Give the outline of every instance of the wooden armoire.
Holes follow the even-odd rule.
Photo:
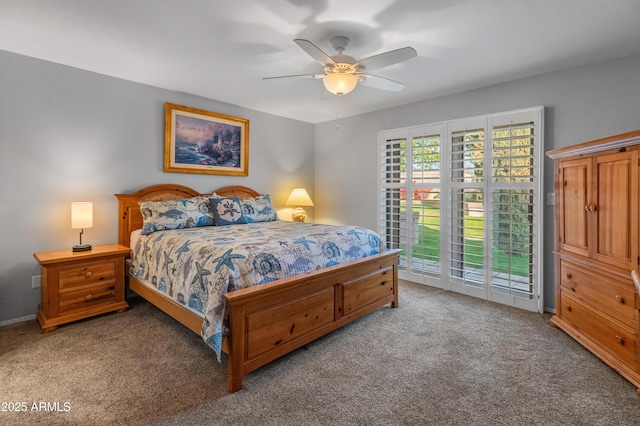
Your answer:
[[[551,321],[554,326],[562,329],[636,386],[640,396],[640,297],[631,276],[632,271],[637,270],[640,262],[639,174],[640,166],[640,130],[546,152],[554,160],[555,180],[555,241],[556,312]]]

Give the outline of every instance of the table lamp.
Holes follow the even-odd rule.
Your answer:
[[[292,191],[285,205],[292,206],[297,206],[292,214],[292,220],[299,222],[304,222],[306,217],[306,213],[302,206],[314,206],[314,205],[305,188],[296,188],[292,190]]]
[[[86,228],[91,228],[93,225],[93,206],[92,202],[72,202],[71,207],[71,225],[72,229],[80,229],[79,240],[79,245],[73,246],[73,252],[80,252],[91,251],[92,247],[88,244],[82,244],[82,240],[83,230]]]

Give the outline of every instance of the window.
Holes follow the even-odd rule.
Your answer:
[[[389,248],[401,249],[400,277],[405,279],[536,311],[542,311],[540,282],[542,275],[541,253],[542,189],[542,119],[543,107],[535,108],[414,127],[379,132],[380,154],[380,230]]]

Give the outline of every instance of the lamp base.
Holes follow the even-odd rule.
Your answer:
[[[300,207],[297,207],[292,213],[292,217],[293,221],[300,222],[304,222],[306,217],[306,213],[305,210]]]
[[[88,244],[83,244],[85,245],[76,245],[72,247],[73,252],[83,252],[90,251],[92,250],[92,246]]]

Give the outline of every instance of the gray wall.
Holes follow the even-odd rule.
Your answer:
[[[315,188],[316,220],[331,223],[350,223],[375,228],[377,224],[377,131],[382,130],[430,123],[542,105],[545,106],[545,151],[599,138],[640,129],[640,54],[630,57],[533,77],[418,103],[406,105],[340,120],[339,131],[333,121],[320,124],[315,126]],[[545,206],[544,223],[544,259],[545,263],[544,284],[544,306],[549,310],[555,309],[553,252],[553,206]],[[547,158],[545,162],[544,192],[553,192],[553,163]],[[342,102],[348,102],[347,95]]]
[[[7,52],[0,51],[0,306],[0,323],[35,315],[40,299],[40,290],[31,288],[31,276],[40,274],[39,267],[33,256],[33,252],[69,248],[78,242],[78,231],[70,229],[70,202],[75,201],[94,201],[94,227],[85,231],[83,241],[94,245],[117,242],[117,201],[113,194],[131,192],[151,184],[176,183],[189,186],[201,192],[211,191],[225,185],[236,184],[250,186],[263,193],[270,193],[275,206],[286,220],[290,218],[290,210],[283,207],[289,192],[295,186],[307,186],[312,196],[314,174],[313,125],[210,100],[113,78]],[[164,102],[169,102],[250,119],[249,177],[169,173],[163,173],[164,125]],[[314,209],[307,209],[312,218]]]
[[[40,273],[32,254],[37,251],[68,248],[77,243],[78,233],[69,226],[71,201],[89,200],[94,202],[94,227],[85,232],[85,241],[96,245],[117,240],[117,205],[114,193],[130,192],[153,183],[180,183],[204,192],[229,184],[243,184],[272,195],[277,208],[282,208],[292,187],[306,186],[316,206],[306,209],[312,220],[329,223],[350,223],[375,228],[377,224],[377,131],[541,105],[545,106],[545,143],[548,150],[640,128],[640,55],[538,76],[450,96],[340,120],[339,131],[334,121],[313,125],[181,93],[164,90],[0,51],[0,242],[0,323],[34,315],[40,298],[39,289],[31,289],[31,276]],[[163,173],[164,102],[171,102],[250,119],[249,177]],[[556,308],[553,293],[553,207],[545,206],[545,308]],[[545,192],[553,192],[551,161],[546,160]],[[282,209],[281,214],[290,214],[290,210]]]

